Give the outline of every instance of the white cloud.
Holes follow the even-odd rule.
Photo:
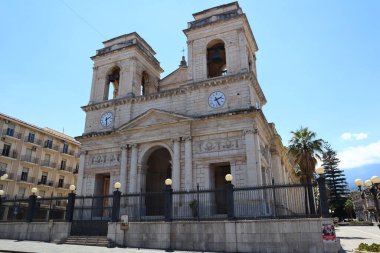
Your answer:
[[[352,133],[346,132],[341,135],[341,139],[346,140],[363,140],[367,138],[368,136],[368,134],[366,133]]]
[[[374,164],[380,164],[380,139],[379,141],[363,146],[350,147],[338,153],[338,157],[341,161],[339,167],[343,169],[348,169],[360,167],[365,165]]]

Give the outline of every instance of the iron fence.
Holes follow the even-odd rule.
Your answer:
[[[237,188],[228,183],[225,187],[216,189],[201,189],[198,185],[197,189],[186,191],[173,191],[170,186],[160,192],[144,192],[122,195],[119,191],[115,191],[113,195],[97,196],[76,196],[73,192],[67,197],[38,198],[34,195],[26,199],[6,199],[0,201],[0,221],[32,221],[65,220],[69,221],[76,220],[88,220],[119,221],[122,215],[127,215],[130,221],[212,220],[241,219],[276,219],[287,218],[318,217],[321,211],[313,207],[316,198],[314,188],[317,184],[303,185],[305,184],[267,185],[253,187]]]

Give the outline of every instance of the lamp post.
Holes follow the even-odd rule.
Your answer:
[[[380,191],[380,177],[376,176],[372,176],[371,179],[365,180],[364,184],[363,181],[364,180],[358,179],[355,180],[355,184],[357,185],[359,190],[361,194],[362,199],[365,199],[368,195],[372,194],[374,202],[375,207],[376,219],[378,221],[380,221],[380,209],[379,205]],[[362,189],[363,185],[364,185],[364,189]]]
[[[113,201],[112,212],[112,216],[111,218],[112,222],[117,222],[119,219],[120,210],[120,206],[121,192],[118,190],[121,188],[121,184],[120,182],[116,182],[114,185],[115,190],[113,193]]]
[[[324,218],[328,218],[329,216],[328,198],[327,195],[325,180],[325,174],[324,176],[325,171],[323,167],[320,167],[315,170],[319,177],[317,180],[319,189],[320,199],[320,209],[321,217]]]
[[[0,207],[1,209],[3,194],[4,196],[4,190],[0,190]]]
[[[165,181],[165,210],[164,208],[165,221],[171,221],[172,219],[172,196],[173,190],[171,186],[172,184],[172,179],[168,178]]]
[[[72,222],[73,218],[74,208],[75,204],[75,200],[76,194],[75,195],[76,186],[74,185],[70,185],[69,190],[71,191],[68,195],[68,200],[66,210],[66,218],[65,216],[66,221],[71,222]]]
[[[37,197],[36,194],[38,191],[39,190],[35,187],[34,186],[31,190],[32,194],[29,197],[28,211],[27,218],[27,222],[32,222],[33,220],[36,205],[36,201]]]
[[[230,174],[226,174],[225,179],[227,183],[225,186],[226,188],[227,209],[227,216],[229,220],[233,220],[235,218],[234,211],[234,198],[233,193],[234,185],[232,184],[233,176]]]

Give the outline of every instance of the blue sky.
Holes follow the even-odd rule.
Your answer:
[[[291,136],[290,131],[306,126],[317,133],[319,137],[329,142],[337,150],[342,161],[341,166],[348,174],[371,168],[371,173],[380,174],[380,115],[379,89],[380,83],[380,1],[310,1],[306,0],[272,1],[259,1],[245,0],[238,2],[247,16],[259,47],[257,58],[258,78],[269,103],[263,108],[269,122],[274,122],[286,145]],[[102,41],[136,30],[157,52],[156,56],[165,72],[162,77],[168,74],[178,66],[182,54],[181,49],[186,47],[186,38],[182,31],[192,19],[192,13],[228,2],[212,0],[204,1],[152,1],[148,0],[132,1],[98,1],[48,0],[33,1],[21,0],[0,0],[0,29],[1,33],[0,50],[0,111],[41,127],[47,126],[73,136],[83,133],[85,113],[79,107],[88,104],[92,73],[92,62],[89,57],[95,54],[96,49],[102,48]]]

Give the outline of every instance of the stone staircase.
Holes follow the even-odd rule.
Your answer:
[[[107,238],[106,236],[70,236],[62,243],[65,244],[82,245],[91,246],[108,247],[110,246],[110,242]]]

